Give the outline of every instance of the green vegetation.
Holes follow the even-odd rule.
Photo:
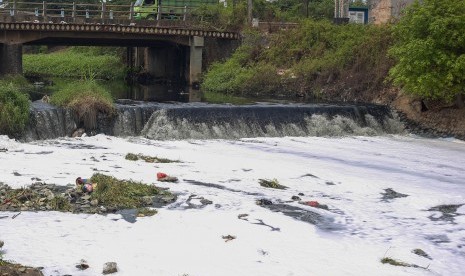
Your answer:
[[[165,158],[154,157],[141,154],[135,155],[137,154],[129,153],[125,156],[125,160],[136,161],[140,159],[141,159],[148,163],[178,163],[181,161],[177,160],[173,160]]]
[[[72,47],[62,51],[45,54],[27,54],[23,55],[23,70],[25,75],[55,76],[62,77],[92,78],[103,79],[114,79],[124,77],[125,71],[125,67],[119,55],[120,50],[116,48],[100,47]]]
[[[447,0],[440,1],[430,0],[425,0],[420,2],[416,2],[406,10],[405,14],[398,23],[393,26],[393,30],[396,42],[389,52],[397,61],[395,65],[390,71],[390,75],[394,82],[408,92],[429,99],[444,99],[450,102],[456,97],[461,97],[465,92],[465,7],[461,1]]]
[[[0,134],[14,136],[19,135],[24,129],[29,119],[29,107],[30,105],[28,96],[26,92],[30,85],[22,76],[15,77],[7,76],[0,80]]]
[[[353,93],[364,91],[372,91],[381,87],[392,62],[386,56],[387,50],[391,42],[390,30],[388,26],[370,26],[356,24],[340,25],[335,25],[328,21],[316,21],[309,19],[301,21],[298,28],[267,35],[252,31],[246,31],[243,43],[227,61],[212,64],[204,77],[202,88],[207,93],[220,93],[228,95],[266,96],[289,96],[297,94],[305,94],[326,99],[328,91],[322,89],[332,85],[333,90],[338,91],[342,88],[336,86],[338,80],[343,80],[343,85],[351,87]]]
[[[427,269],[427,267],[425,267],[419,266],[415,264],[411,264],[396,260],[388,257],[385,257],[381,259],[381,263],[385,264],[389,264],[394,266],[411,267],[416,268],[420,268]]]
[[[72,209],[72,207],[69,201],[69,200],[62,196],[55,196],[55,197],[51,199],[49,203],[50,207],[54,210],[63,211],[71,211]]]
[[[163,193],[168,193],[170,192],[160,190],[154,186],[128,180],[119,180],[111,176],[100,174],[94,174],[91,179],[91,183],[97,183],[96,190],[91,195],[91,199],[97,199],[99,203],[104,206],[118,208],[140,208],[146,205],[144,201],[143,197],[148,196],[154,196]]]
[[[137,216],[140,217],[152,216],[158,213],[159,212],[155,209],[147,208],[143,207],[145,208],[138,208],[137,211]]]
[[[286,189],[287,187],[283,185],[279,184],[278,180],[276,179],[271,180],[265,179],[259,179],[259,184],[264,187],[268,188],[281,189]]]
[[[113,99],[109,91],[108,91],[94,80],[83,80],[70,83],[63,87],[52,95],[50,100],[52,104],[59,106],[71,108],[77,115],[79,119],[84,125],[85,129],[95,129],[96,127],[97,114],[100,112],[104,113],[108,115],[113,115],[114,113]]]
[[[411,267],[411,265],[404,262],[399,261],[388,257],[383,257],[385,258],[381,259],[381,263],[385,264],[389,264],[395,266]]]

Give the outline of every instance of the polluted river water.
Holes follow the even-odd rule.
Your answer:
[[[69,185],[79,176],[88,177],[97,172],[168,188],[177,195],[176,201],[158,209],[157,215],[127,220],[124,214],[77,214],[61,212],[0,212],[0,240],[5,242],[2,252],[4,259],[43,268],[44,275],[100,275],[105,262],[117,262],[118,275],[453,275],[462,275],[465,261],[465,182],[464,178],[465,146],[463,141],[452,139],[428,139],[409,134],[396,117],[382,107],[293,104],[261,104],[244,107],[198,103],[142,103],[125,101],[119,108],[119,118],[104,129],[109,133],[75,138],[67,137],[66,116],[47,106],[37,107],[36,126],[30,126],[31,139],[21,142],[0,136],[0,181],[14,188],[26,187],[39,180],[48,184]],[[181,161],[174,163],[152,163],[124,159],[129,152]],[[59,124],[48,126],[56,134],[36,140],[39,130],[49,124],[44,118],[51,118],[49,122],[61,120]],[[159,171],[178,177],[178,183],[158,182],[156,176]],[[276,180],[286,188],[278,189],[260,186],[260,179]],[[85,271],[75,267],[83,258],[91,266]],[[381,262],[394,259],[400,266]]]

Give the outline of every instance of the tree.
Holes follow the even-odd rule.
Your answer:
[[[465,6],[462,1],[454,0],[424,0],[420,2],[417,1],[405,10],[405,13],[393,27],[393,31],[396,41],[389,51],[390,55],[396,59],[397,63],[390,71],[390,76],[394,83],[402,87],[407,92],[419,95],[427,99],[443,99],[450,102],[455,98],[460,100],[465,91]],[[461,100],[457,102],[463,104]]]

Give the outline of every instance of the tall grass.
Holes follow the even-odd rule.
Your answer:
[[[73,82],[64,86],[59,90],[51,95],[50,100],[52,104],[59,106],[71,108],[76,114],[79,120],[87,130],[95,129],[97,125],[97,117],[98,113],[103,113],[109,115],[113,115],[114,113],[113,98],[109,91],[99,84],[94,80],[83,80],[79,81]]]
[[[19,135],[24,129],[29,119],[29,107],[30,105],[28,96],[24,91],[29,85],[23,77],[12,77],[8,76],[0,80],[0,134],[12,136]]]
[[[111,48],[107,50],[94,47],[73,47],[63,51],[55,52],[48,54],[25,54],[23,57],[23,70],[25,75],[57,76],[58,77],[75,77],[79,78],[88,77],[90,73],[94,77],[100,79],[114,79],[124,77],[125,69],[125,65],[123,64],[118,51]]]

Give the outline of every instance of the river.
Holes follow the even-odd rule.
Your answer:
[[[95,215],[52,212],[23,212],[13,219],[14,213],[0,212],[0,237],[5,243],[2,253],[6,259],[28,265],[44,267],[44,275],[99,275],[105,262],[117,261],[120,275],[443,275],[462,275],[465,261],[465,182],[463,166],[465,162],[465,145],[463,141],[452,139],[428,139],[409,134],[395,117],[387,114],[380,116],[374,109],[349,106],[350,113],[339,111],[332,116],[318,115],[290,116],[282,120],[283,114],[294,114],[317,108],[309,105],[287,106],[263,104],[240,111],[245,116],[223,116],[236,107],[222,105],[213,107],[189,103],[159,108],[147,118],[138,132],[119,137],[104,135],[75,138],[58,138],[20,142],[0,136],[0,181],[16,188],[28,185],[37,180],[60,185],[73,184],[77,176],[88,177],[97,172],[165,187],[178,194],[177,201],[160,210],[156,216],[127,221],[120,215]],[[125,160],[126,153],[139,153],[182,161],[178,163],[157,164]],[[276,179],[288,189],[280,190],[261,187],[258,179]],[[162,183],[155,180],[158,171],[179,177],[179,183]],[[409,267],[381,264],[382,258],[391,258],[413,266]],[[84,258],[91,266],[88,270],[80,271],[75,266]],[[280,123],[262,122],[276,113]],[[311,200],[329,208],[325,209],[308,206]],[[414,254],[415,248],[427,252],[427,257]],[[233,235],[235,239],[225,242],[222,236]],[[201,199],[209,199],[213,204],[203,205]],[[268,199],[273,205],[257,205]],[[344,112],[357,115],[347,117],[341,116]]]

